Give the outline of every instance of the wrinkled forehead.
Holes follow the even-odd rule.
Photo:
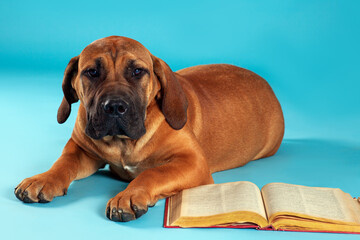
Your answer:
[[[79,62],[80,66],[84,66],[101,57],[111,60],[115,63],[117,59],[131,57],[143,62],[146,64],[152,64],[151,54],[143,45],[136,41],[132,39],[124,37],[113,36],[111,37],[104,38],[95,41],[89,45],[81,52]]]

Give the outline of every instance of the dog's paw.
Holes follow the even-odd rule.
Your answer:
[[[17,198],[25,203],[32,203],[36,202],[41,203],[46,203],[52,201],[54,197],[66,195],[67,189],[61,181],[54,176],[44,173],[42,174],[36,175],[32,177],[24,179],[20,184],[16,187],[14,192]]]
[[[156,203],[152,203],[150,195],[145,190],[139,189],[133,189],[129,190],[127,189],[118,194],[113,198],[108,201],[106,209],[106,216],[111,220],[117,222],[126,222],[137,219],[143,215],[147,212],[149,206],[152,206]]]

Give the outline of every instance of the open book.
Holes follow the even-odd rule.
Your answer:
[[[221,227],[254,228],[268,230],[304,231],[325,232],[337,232],[360,233],[360,203],[348,194],[339,189],[315,187],[310,187],[281,183],[271,183],[264,186],[261,190],[253,183],[244,181],[228,183],[205,185],[185,190],[167,199],[166,203],[164,227]]]

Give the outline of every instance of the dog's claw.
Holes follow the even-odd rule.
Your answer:
[[[121,220],[120,216],[121,216],[117,210],[118,209],[114,208],[112,209],[111,220],[116,222],[120,222]]]
[[[106,214],[107,218],[111,220],[110,215],[110,207],[107,207],[106,212]]]
[[[22,193],[21,189],[17,190],[16,188],[15,192],[15,196],[21,201],[23,200],[21,196],[21,191]]]
[[[107,207],[106,214],[107,218],[115,222],[127,222],[135,219],[135,218],[134,214],[126,212],[125,212],[121,209],[117,209],[114,207],[110,212],[110,207]],[[138,214],[140,217],[143,213],[143,211],[140,211]]]
[[[47,203],[51,201],[46,200],[43,193],[41,191],[38,196],[39,201],[37,202],[42,203]]]
[[[23,195],[23,200],[21,200],[25,203],[33,203],[35,202],[28,197],[28,192],[26,191],[24,191],[22,195]]]
[[[127,222],[135,219],[135,216],[133,214],[125,212],[124,211],[121,215],[121,218],[122,222]]]
[[[133,205],[132,208],[135,214],[136,219],[140,217],[146,213],[148,211],[145,209],[140,209],[135,205]]]

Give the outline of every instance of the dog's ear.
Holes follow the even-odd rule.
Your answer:
[[[164,61],[152,55],[153,64],[153,68],[154,72],[158,79],[161,85],[161,97],[162,95],[161,104],[161,110],[164,115],[166,120],[172,128],[177,130],[182,128],[186,124],[187,118],[187,112],[188,102],[185,94],[179,81],[176,76],[176,75]]]
[[[76,76],[78,72],[78,63],[79,57],[77,56],[71,59],[67,66],[65,70],[62,86],[64,96],[62,100],[61,104],[58,110],[57,116],[57,120],[60,124],[65,122],[68,118],[70,114],[71,110],[71,104],[76,102],[79,100],[77,94],[75,90],[72,86],[72,82],[73,80]]]

